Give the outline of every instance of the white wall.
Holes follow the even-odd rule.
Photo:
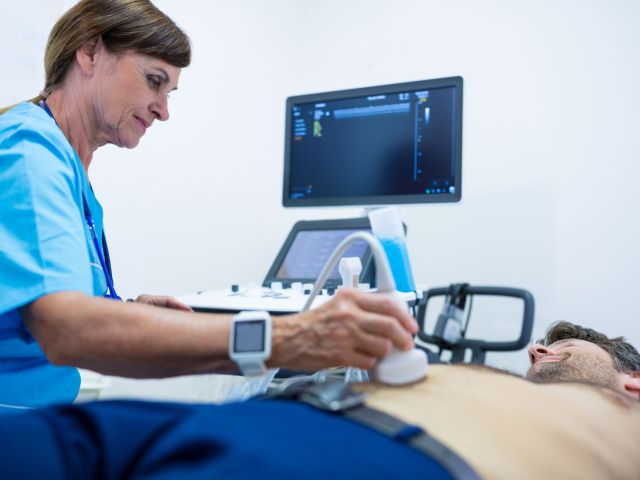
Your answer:
[[[284,130],[284,99],[289,95],[456,75],[464,76],[463,201],[459,205],[405,206],[400,210],[410,230],[410,245],[417,281],[431,287],[458,281],[528,288],[536,297],[536,335],[553,320],[565,319],[597,328],[609,334],[623,334],[640,346],[640,326],[635,309],[640,237],[637,221],[640,136],[640,66],[638,60],[640,4],[633,0],[500,1],[446,0],[223,0],[215,1],[156,1],[193,39],[194,57],[171,100],[172,119],[153,127],[134,152],[107,147],[97,153],[92,168],[93,183],[104,205],[117,285],[127,297],[143,292],[175,294],[248,281],[261,281],[291,225],[298,219],[343,217],[360,213],[358,209],[284,209],[280,204]],[[0,30],[0,105],[36,94],[41,40],[67,2],[0,0],[4,28]],[[525,354],[493,355],[490,363],[520,371],[526,368]],[[487,334],[508,327],[499,321]]]

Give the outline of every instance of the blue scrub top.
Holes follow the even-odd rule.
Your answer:
[[[51,365],[38,344],[24,325],[19,309],[42,296],[59,291],[76,291],[91,295],[103,296],[106,290],[106,281],[84,217],[82,196],[84,192],[96,226],[98,238],[102,236],[103,215],[101,206],[93,194],[78,156],[52,118],[41,108],[31,103],[22,103],[0,116],[0,405],[41,406],[74,400],[79,390],[80,378],[77,369]]]

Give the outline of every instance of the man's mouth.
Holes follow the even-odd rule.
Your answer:
[[[548,363],[559,362],[567,359],[569,355],[546,355],[536,360],[535,364],[536,363]]]

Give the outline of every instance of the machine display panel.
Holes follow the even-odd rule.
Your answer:
[[[299,231],[295,237],[276,275],[276,279],[283,280],[302,278],[314,279],[318,277],[322,269],[328,260],[331,254],[340,242],[350,234],[361,230],[351,229],[335,230]],[[356,241],[345,252],[344,257],[359,257],[363,265],[368,247],[364,241]],[[329,276],[329,280],[340,280],[340,276],[337,263]]]
[[[287,99],[283,205],[288,206],[377,205],[412,203],[457,202],[461,197],[462,77],[448,78],[292,97]]]
[[[281,282],[286,285],[294,282],[309,283],[314,283],[318,277],[332,252],[344,238],[355,232],[371,232],[371,227],[367,217],[324,220],[302,220],[295,223],[274,260],[263,282],[263,286],[269,286],[273,282]],[[359,279],[361,283],[367,283],[374,287],[374,273],[371,250],[363,241],[357,241],[350,246],[343,256],[360,258],[363,268]],[[334,268],[325,284],[336,286],[341,284],[341,278],[338,271],[339,261],[338,266]]]

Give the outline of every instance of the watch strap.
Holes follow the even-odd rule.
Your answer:
[[[263,361],[254,361],[250,362],[244,361],[237,361],[237,364],[242,374],[245,376],[251,377],[260,376],[267,373],[267,369]]]

